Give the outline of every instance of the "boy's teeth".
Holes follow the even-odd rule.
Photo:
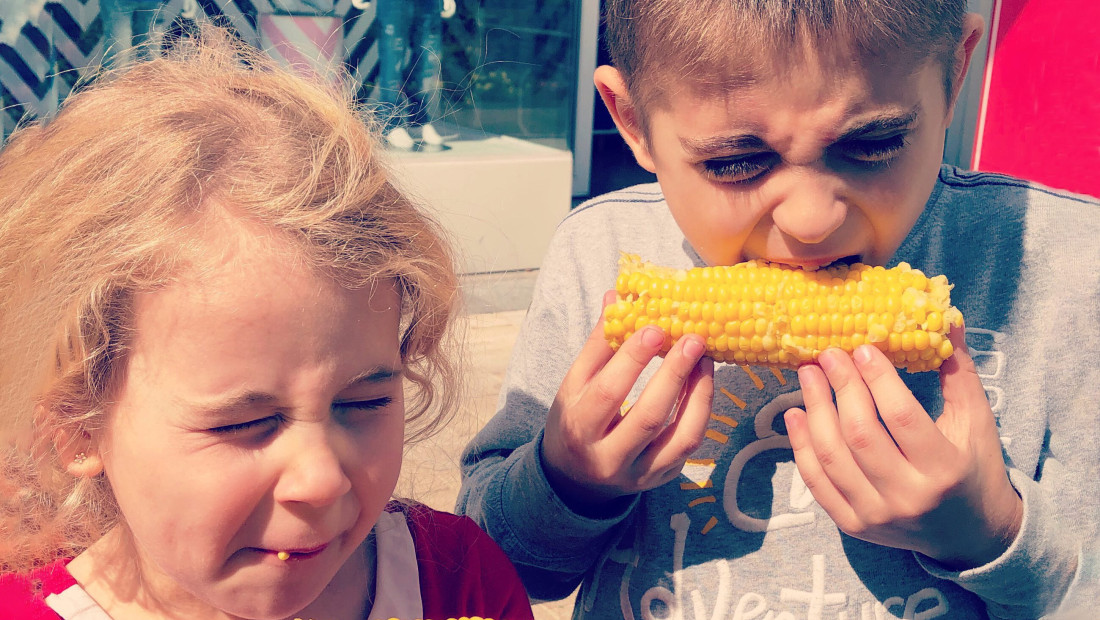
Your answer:
[[[829,267],[842,265],[846,266],[850,266],[859,262],[859,257],[854,255],[840,258],[829,265]]]

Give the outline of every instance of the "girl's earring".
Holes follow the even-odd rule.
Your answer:
[[[85,461],[87,457],[84,452],[80,452],[75,455],[73,460],[74,464],[78,465],[82,465]]]

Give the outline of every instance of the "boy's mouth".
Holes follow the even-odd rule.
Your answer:
[[[824,267],[827,268],[841,266],[845,266],[849,267],[862,261],[859,255],[849,255],[836,260]]]
[[[813,271],[843,266],[849,267],[862,261],[860,255],[849,255],[837,258],[825,257],[818,259],[793,259],[769,261],[777,264],[781,264],[802,269],[809,271]]]

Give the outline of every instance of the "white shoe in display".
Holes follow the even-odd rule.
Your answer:
[[[401,150],[412,150],[415,144],[414,140],[409,133],[404,127],[397,127],[386,134],[385,138],[390,145]]]
[[[424,142],[430,145],[437,146],[444,144],[445,140],[431,124],[425,124],[422,128],[422,138]]]

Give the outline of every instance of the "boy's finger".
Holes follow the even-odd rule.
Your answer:
[[[680,404],[670,424],[637,457],[637,469],[642,472],[655,472],[669,470],[672,478],[678,475],[684,463],[700,444],[708,426],[713,403],[714,383],[713,373],[714,363],[710,358],[703,357],[693,368],[686,382],[680,398]]]
[[[945,450],[948,446],[944,437],[930,417],[902,380],[892,363],[880,349],[870,345],[862,345],[853,354],[853,359],[871,393],[883,423],[906,460],[923,471],[926,465],[933,464],[949,457]]]
[[[612,432],[610,444],[614,451],[617,446],[628,461],[636,459],[643,450],[672,423],[682,396],[686,394],[685,387],[705,350],[705,343],[699,336],[692,334],[682,338],[674,345],[627,414]]]
[[[945,406],[945,411],[955,418],[960,413],[976,411],[986,411],[990,408],[985,390],[966,345],[964,329],[960,327],[953,327],[949,333],[949,337],[954,347],[955,353],[943,363],[940,370],[940,380]],[[957,421],[969,428],[972,421],[968,417]],[[988,415],[986,424],[996,425],[992,419],[992,415]]]
[[[838,349],[828,349],[819,356],[819,363],[834,391],[839,420],[840,431],[845,443],[863,473],[877,489],[884,482],[895,478],[899,469],[905,465],[904,459],[879,419],[875,403],[867,386],[860,375],[850,355]]]
[[[604,328],[605,324],[603,310],[616,299],[614,290],[604,292],[603,303],[599,317],[589,336],[563,381],[563,387],[568,388],[571,393],[578,393],[604,366],[614,353],[607,341],[604,334]]]
[[[597,429],[601,437],[620,413],[623,403],[645,368],[660,351],[665,342],[665,334],[658,326],[649,325],[635,333],[616,351],[608,359],[600,354],[599,347],[592,339],[603,337],[593,334],[575,364],[580,366],[580,371],[585,372],[588,364],[604,362],[597,367],[594,375],[582,386],[573,386],[573,408],[585,416],[586,421],[574,420],[581,426]],[[590,353],[592,358],[587,359],[583,356]],[[609,347],[604,341],[602,347]]]
[[[809,441],[816,460],[826,475],[849,502],[855,503],[857,498],[873,491],[846,443],[840,428],[839,416],[833,401],[833,395],[827,376],[818,365],[804,365],[797,370],[804,400]]]
[[[805,410],[794,408],[787,411],[784,416],[784,421],[793,452],[796,465],[803,482],[812,494],[816,502],[836,521],[845,517],[850,519],[854,517],[854,511],[848,501],[827,476],[815,455],[807,423],[807,414]]]

